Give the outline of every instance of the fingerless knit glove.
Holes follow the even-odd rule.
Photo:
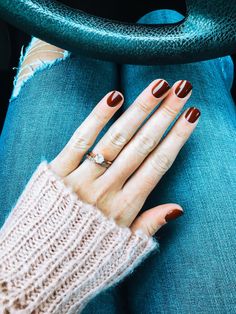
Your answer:
[[[103,290],[118,282],[133,270],[150,252],[159,247],[158,242],[151,237],[148,237],[141,232],[131,233],[131,229],[118,226],[113,220],[109,219],[96,207],[81,201],[71,188],[67,187],[60,178],[53,173],[47,162],[43,161],[35,171],[0,232],[0,313],[8,314],[29,313],[55,313],[62,314],[77,313],[81,311],[90,299]]]

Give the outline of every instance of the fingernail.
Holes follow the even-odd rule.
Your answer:
[[[178,84],[178,85],[175,90],[175,94],[180,98],[183,98],[187,96],[192,89],[192,85],[189,81],[183,80]]]
[[[165,217],[166,222],[173,220],[183,215],[183,211],[179,209],[176,209],[172,210],[169,212],[168,213]]]
[[[192,108],[189,108],[185,115],[185,119],[189,122],[192,123],[196,122],[198,118],[199,118],[201,114],[200,110],[194,107],[190,107]]]
[[[120,103],[123,98],[122,97],[120,93],[116,91],[113,91],[109,96],[107,99],[107,103],[110,107],[114,107]]]
[[[152,94],[157,98],[159,98],[165,94],[170,88],[169,84],[164,80],[160,80],[160,82],[159,80],[155,86],[154,86],[152,90]]]

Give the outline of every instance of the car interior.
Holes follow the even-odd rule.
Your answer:
[[[161,9],[170,9],[175,10],[185,15],[186,13],[186,6],[185,1],[151,1],[139,0],[127,3],[127,1],[121,0],[116,2],[105,0],[99,0],[95,1],[89,0],[84,1],[78,0],[59,0],[64,4],[73,8],[81,10],[94,15],[104,17],[109,19],[127,22],[135,22],[143,15],[154,10]],[[16,73],[16,68],[18,65],[20,54],[22,46],[26,46],[30,39],[30,34],[18,29],[4,21],[0,19],[0,41],[1,45],[0,54],[0,78],[1,90],[0,94],[1,110],[1,121],[0,128],[2,128],[7,110],[10,96],[12,91],[14,77]],[[234,82],[231,92],[234,99],[236,102],[236,79]],[[236,59],[236,53],[231,55],[235,65]]]

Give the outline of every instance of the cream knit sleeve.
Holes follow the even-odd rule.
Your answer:
[[[0,313],[8,314],[31,313],[56,313],[61,314],[80,313],[89,300],[101,291],[115,284],[128,274],[152,251],[159,248],[158,242],[151,237],[147,237],[141,232],[131,233],[130,229],[118,226],[114,221],[105,217],[97,207],[84,202],[52,172],[47,162],[43,161],[35,171],[0,232]]]

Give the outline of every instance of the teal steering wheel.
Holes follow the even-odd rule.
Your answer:
[[[71,8],[55,0],[0,0],[0,16],[5,20],[28,33],[60,47],[78,54],[100,59],[119,63],[142,64],[170,64],[191,62],[219,57],[235,52],[236,48],[236,0],[186,0],[187,12],[185,19],[179,23],[168,25],[149,25],[121,22],[95,16],[79,10]]]

